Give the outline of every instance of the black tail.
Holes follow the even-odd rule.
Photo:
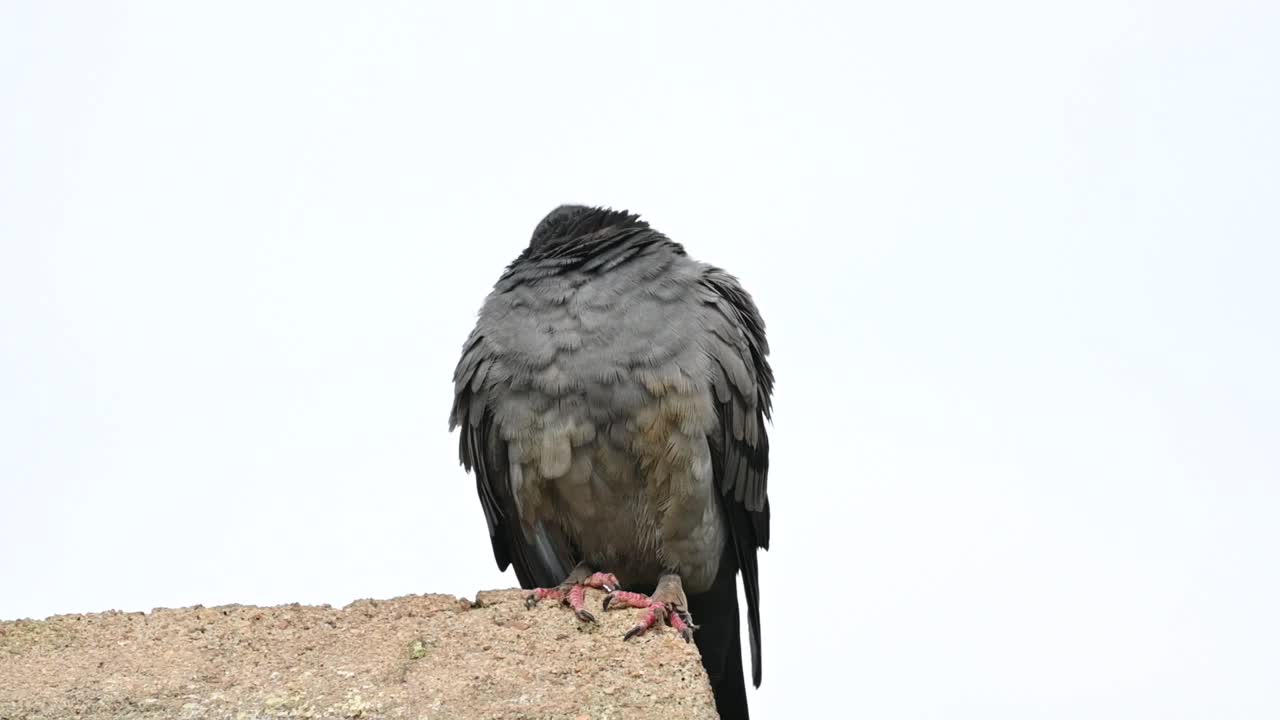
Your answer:
[[[717,578],[709,590],[701,594],[688,596],[689,610],[697,627],[694,637],[713,690],[718,713],[723,720],[747,720],[749,716],[743,668],[736,575],[737,571],[734,552],[726,551]]]

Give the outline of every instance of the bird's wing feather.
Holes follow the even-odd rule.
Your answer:
[[[454,375],[455,397],[450,419],[450,430],[460,427],[459,453],[461,464],[475,475],[478,493],[487,523],[496,562],[501,571],[513,565],[522,588],[551,587],[562,581],[566,574],[565,563],[547,537],[529,537],[518,516],[511,480],[511,469],[507,445],[498,428],[490,401],[491,386],[488,381],[489,370],[496,361],[479,328],[467,341]]]
[[[770,417],[773,376],[767,360],[768,349],[762,319],[752,299],[734,277],[716,268],[708,268],[702,275],[701,292],[709,333],[705,341],[708,353],[713,360],[712,377],[719,421],[717,430],[708,439],[712,450],[713,472],[718,486],[746,596],[754,684],[759,687],[762,671],[757,548],[767,549],[769,540],[769,505],[767,491],[769,448],[766,421]]]

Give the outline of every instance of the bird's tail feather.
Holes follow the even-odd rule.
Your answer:
[[[738,571],[733,552],[725,552],[717,578],[709,590],[701,594],[688,596],[689,610],[698,628],[693,635],[712,686],[718,712],[723,720],[748,720],[749,716],[743,668],[738,597],[736,575]]]

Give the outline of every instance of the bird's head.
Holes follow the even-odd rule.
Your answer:
[[[648,223],[640,219],[638,214],[606,208],[577,205],[561,205],[550,212],[540,221],[533,232],[529,246],[529,250],[536,251],[553,246],[571,243],[582,237],[606,228],[620,229],[631,228],[649,228]]]

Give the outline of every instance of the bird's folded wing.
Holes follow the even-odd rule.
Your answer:
[[[713,471],[722,499],[747,602],[754,685],[759,686],[762,672],[757,549],[769,547],[769,505],[767,491],[769,448],[766,421],[770,416],[773,375],[767,360],[768,349],[762,319],[751,297],[742,289],[736,278],[714,267],[703,273],[700,294],[705,325],[709,331],[704,343],[713,362],[712,377],[719,424],[708,440],[712,451]]]
[[[450,419],[450,429],[461,428],[459,447],[460,460],[466,469],[475,475],[477,489],[488,527],[495,559],[500,570],[513,565],[521,586],[526,588],[555,586],[565,578],[568,562],[545,537],[529,537],[520,521],[512,491],[511,468],[506,441],[501,437],[490,402],[488,376],[495,360],[478,330],[469,338],[454,374],[455,398]]]

